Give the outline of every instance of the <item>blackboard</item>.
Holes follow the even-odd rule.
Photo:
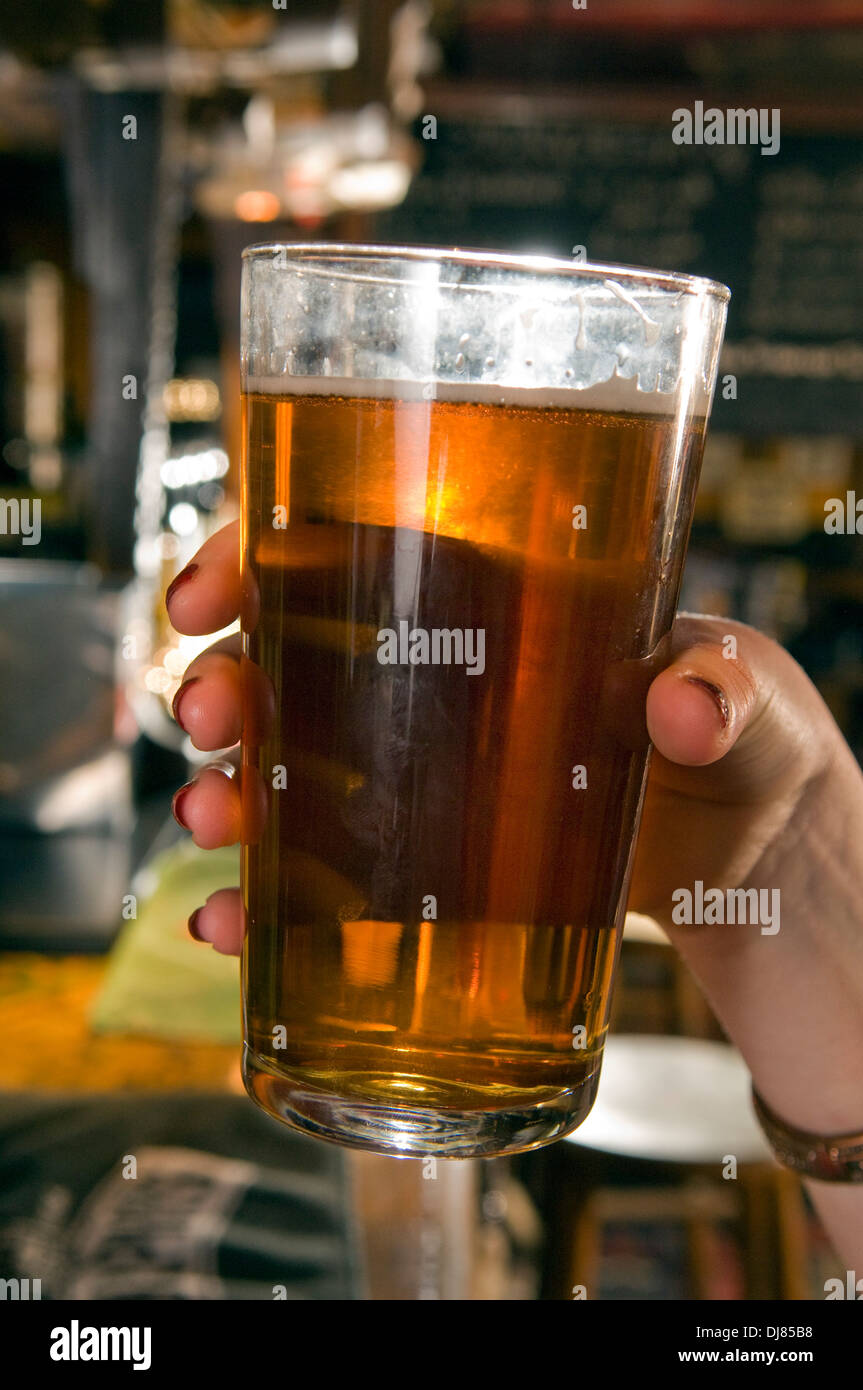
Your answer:
[[[777,154],[762,154],[759,145],[685,145],[673,143],[671,103],[667,122],[637,123],[592,115],[536,119],[516,103],[512,114],[417,122],[415,134],[424,160],[404,203],[381,219],[379,226],[384,241],[573,255],[573,247],[584,246],[589,260],[702,274],[730,285],[732,297],[721,372],[736,375],[737,399],[715,398],[713,427],[759,435],[828,433],[863,438],[863,141],[854,135],[782,133]]]

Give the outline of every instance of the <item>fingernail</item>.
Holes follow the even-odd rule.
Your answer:
[[[206,764],[205,771],[214,770],[219,772],[225,776],[229,780],[233,780],[239,777],[239,769],[234,762],[228,759],[217,759]]]
[[[199,942],[203,942],[205,940],[200,933],[197,927],[197,921],[199,917],[201,909],[196,909],[188,920],[188,930],[193,939]]]
[[[192,578],[199,568],[198,564],[193,562],[186,566],[175,578],[167,589],[165,599],[166,605],[170,604],[171,600],[178,590],[188,582]]]
[[[174,697],[172,704],[172,711],[175,721],[186,731],[186,726],[182,717],[181,708],[185,693],[202,678],[194,677],[181,684]]]
[[[688,676],[687,680],[693,685],[705,690],[712,698],[719,713],[723,729],[727,727],[730,716],[730,709],[727,697],[721,688],[704,678],[696,676]]]
[[[181,787],[174,795],[172,802],[172,812],[175,819],[180,826],[185,829],[190,829],[188,824],[183,815],[183,802],[188,792],[195,783],[189,782]]]

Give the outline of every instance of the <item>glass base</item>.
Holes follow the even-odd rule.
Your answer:
[[[273,1117],[307,1134],[346,1146],[392,1156],[456,1158],[492,1157],[523,1152],[554,1142],[576,1129],[586,1119],[596,1096],[600,1065],[575,1087],[557,1093],[536,1104],[510,1108],[466,1110],[389,1105],[336,1095],[282,1069],[276,1072],[244,1044],[242,1067],[243,1081],[250,1097]]]

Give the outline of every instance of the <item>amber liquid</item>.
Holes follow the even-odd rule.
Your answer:
[[[244,865],[246,1037],[258,1071],[352,1100],[460,1111],[530,1106],[583,1087],[586,1114],[597,1077],[648,754],[643,695],[661,661],[677,597],[696,474],[686,456],[701,447],[701,430],[689,431],[683,445],[667,417],[433,401],[260,395],[245,397],[244,535],[245,607]],[[381,664],[381,631],[484,630],[483,673],[462,664]]]

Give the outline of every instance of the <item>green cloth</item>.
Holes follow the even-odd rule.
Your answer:
[[[91,1011],[90,1022],[95,1031],[141,1034],[186,1041],[237,1042],[241,1032],[238,961],[190,939],[186,919],[217,889],[239,885],[239,851],[235,847],[203,852],[189,838],[157,856],[136,877],[131,890],[137,898],[136,917],[128,921],[113,948],[103,986]]]

